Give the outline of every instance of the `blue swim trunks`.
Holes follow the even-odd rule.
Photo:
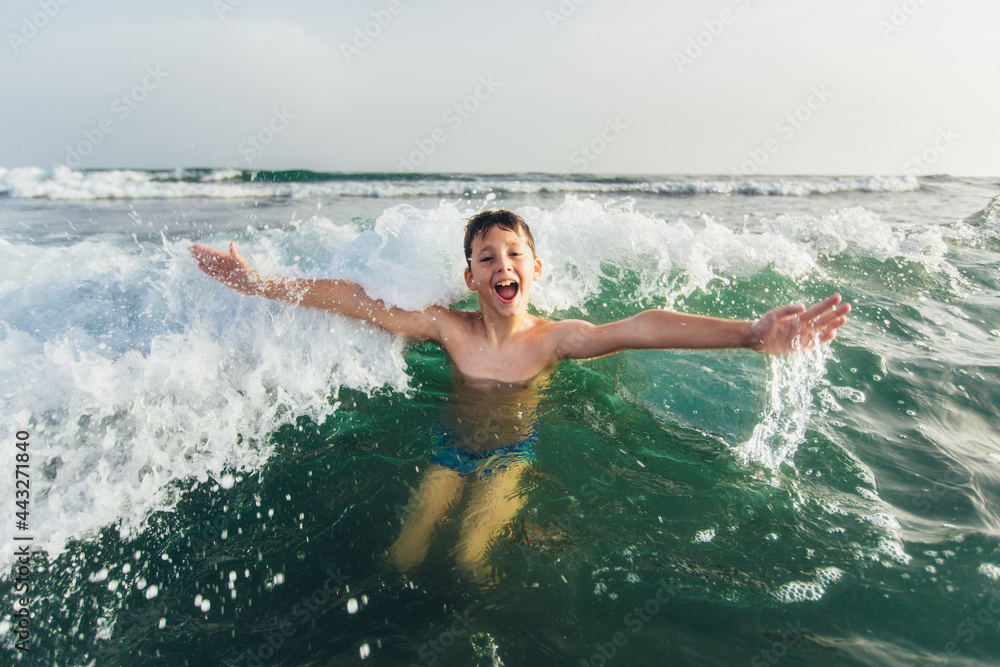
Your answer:
[[[539,439],[537,433],[533,431],[523,439],[509,445],[480,453],[472,453],[454,444],[454,437],[446,431],[440,432],[438,449],[431,455],[431,462],[454,471],[463,476],[479,472],[486,476],[497,470],[503,470],[513,463],[523,461],[534,461],[536,457],[536,446]]]

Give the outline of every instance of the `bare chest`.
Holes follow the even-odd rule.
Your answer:
[[[466,377],[503,382],[515,383],[528,381],[536,376],[551,364],[551,356],[537,345],[532,345],[530,339],[499,345],[491,345],[483,340],[468,339],[444,345],[446,351],[458,371]]]

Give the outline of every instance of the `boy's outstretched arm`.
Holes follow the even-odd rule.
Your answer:
[[[559,322],[561,330],[556,352],[560,358],[592,358],[627,349],[709,349],[746,348],[769,354],[786,354],[831,341],[839,328],[845,324],[850,308],[849,304],[841,304],[841,295],[834,295],[809,310],[800,305],[787,305],[770,311],[757,321],[730,320],[659,310],[648,310],[626,319],[602,325],[594,325],[580,321]]]
[[[447,317],[446,309],[434,307],[421,311],[409,311],[387,306],[384,302],[370,298],[359,284],[346,280],[304,279],[262,276],[231,243],[228,253],[197,244],[191,246],[190,251],[204,272],[224,284],[243,294],[263,297],[305,307],[321,309],[368,321],[392,333],[419,340],[438,340],[440,316]]]

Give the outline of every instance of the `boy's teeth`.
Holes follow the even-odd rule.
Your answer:
[[[496,293],[504,300],[510,300],[515,297],[519,289],[517,282],[511,279],[499,282],[495,286]]]

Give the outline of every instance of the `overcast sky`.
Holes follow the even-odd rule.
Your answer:
[[[527,0],[448,2],[441,0],[363,0],[323,2],[248,0],[185,0],[152,3],[118,0],[6,0],[0,9],[4,40],[0,47],[0,166],[163,167],[199,166],[340,171],[523,172],[531,171],[654,174],[918,174],[1000,175],[1000,3],[995,0]]]

